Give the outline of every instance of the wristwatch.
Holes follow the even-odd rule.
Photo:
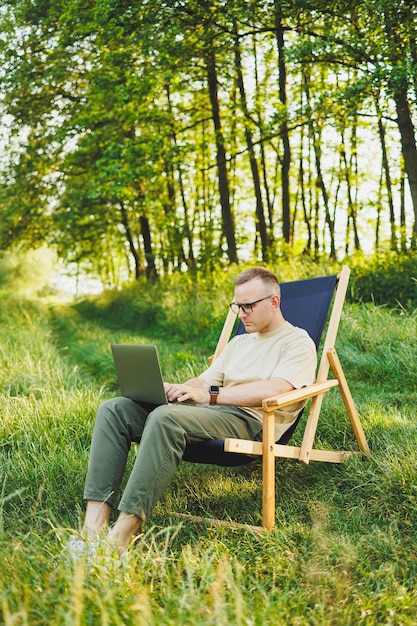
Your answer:
[[[219,393],[219,386],[209,386],[210,401],[210,405],[213,405],[217,404],[217,397]]]

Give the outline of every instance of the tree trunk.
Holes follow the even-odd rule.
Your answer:
[[[249,122],[250,117],[248,107],[242,71],[240,50],[236,24],[235,27],[235,44],[234,48],[235,54],[235,63],[237,75],[237,83],[240,95],[242,109],[244,116],[244,124],[246,143],[248,151],[256,201],[256,224],[259,234],[261,242],[262,257],[263,261],[268,261],[269,257],[269,247],[270,243],[268,235],[261,189],[260,179],[258,165],[255,153],[253,140]]]
[[[185,196],[181,164],[179,162],[175,165],[172,159],[165,158],[165,167],[167,174],[167,189],[169,201],[169,206],[164,203],[164,209],[166,214],[171,214],[172,220],[168,227],[169,236],[172,238],[170,231],[172,228],[171,223],[173,223],[175,244],[178,249],[178,266],[183,262],[189,267],[195,267],[195,262],[193,252],[193,243],[192,234],[189,222],[188,212],[188,208]],[[184,229],[176,229],[175,220],[176,194],[175,195],[174,172],[175,166],[178,174],[178,182],[184,213]],[[165,89],[167,97],[168,110],[170,117],[170,126],[171,130],[170,135],[170,139],[175,153],[179,153],[177,137],[174,125],[174,115],[172,109],[171,95],[169,85],[165,85]],[[188,259],[185,253],[183,243],[183,237],[187,238],[189,248],[188,255]]]
[[[404,159],[404,164],[409,184],[414,214],[413,237],[413,243],[417,243],[417,150],[415,140],[414,128],[412,120],[406,92],[395,93],[395,98],[397,114],[397,120],[401,138],[402,151]]]
[[[215,130],[216,152],[216,158],[218,173],[219,190],[221,206],[224,233],[226,238],[228,258],[230,263],[238,263],[237,250],[235,236],[235,232],[234,219],[230,203],[230,197],[227,168],[226,165],[226,153],[224,140],[222,131],[219,102],[218,99],[217,76],[214,51],[210,48],[207,53],[206,58],[206,65],[209,93],[211,105],[213,122]]]
[[[304,175],[304,167],[303,163],[304,157],[302,149],[302,141],[301,144],[301,149],[299,167],[299,186],[301,198],[301,202],[303,211],[304,220],[307,230],[307,241],[303,251],[306,255],[311,253],[312,239],[311,212],[309,213],[307,209],[307,204],[305,188]]]
[[[143,242],[146,262],[146,276],[148,279],[157,277],[155,258],[152,247],[151,234],[149,223],[148,219],[144,216],[140,216],[139,218],[141,234]]]
[[[325,211],[325,223],[328,227],[330,239],[330,258],[335,261],[336,258],[335,233],[335,222],[330,213],[329,197],[324,180],[322,169],[321,156],[320,133],[318,137],[314,125],[314,120],[310,114],[308,117],[308,129],[311,143],[313,147],[316,175],[316,186],[320,189]],[[310,110],[310,91],[309,87],[310,79],[308,73],[304,73],[304,91],[307,101],[307,105]]]
[[[390,170],[387,152],[385,128],[382,119],[378,102],[375,100],[378,122],[378,129],[382,154],[382,168],[385,175],[385,180],[388,197],[389,210],[390,216],[391,240],[391,249],[395,251],[397,250],[397,245],[395,221],[395,216],[393,198],[393,194]]]
[[[128,216],[124,203],[121,200],[119,203],[121,214],[121,220],[125,230],[125,233],[129,248],[131,254],[134,262],[134,270],[135,280],[138,280],[142,276],[144,272],[144,268],[142,263],[138,252],[134,244],[131,230],[129,225]]]
[[[404,253],[407,249],[406,223],[405,210],[405,177],[404,164],[402,159],[401,169],[400,190],[400,231],[401,249]]]
[[[354,240],[354,250],[360,252],[361,248],[357,229],[356,212],[356,208],[352,196],[352,189],[350,177],[350,170],[347,158],[346,151],[344,147],[345,143],[345,139],[342,131],[341,138],[341,143],[340,156],[342,163],[342,169],[344,173],[347,191],[348,213],[348,217],[346,231],[346,238],[345,251],[347,255],[349,252],[349,232],[350,226],[352,227]]]
[[[265,151],[265,145],[263,135],[263,129],[264,125],[261,108],[259,105],[262,100],[262,96],[260,92],[258,73],[258,69],[256,37],[254,35],[253,42],[252,53],[254,61],[255,99],[255,109],[256,121],[260,135],[260,139],[259,143],[262,178],[265,195],[265,201],[267,206],[268,224],[269,258],[270,260],[275,257],[274,232],[274,209],[268,182],[267,167],[267,157]]]
[[[412,247],[417,246],[417,152],[414,129],[408,98],[409,80],[405,72],[406,56],[410,51],[404,47],[401,34],[397,29],[396,15],[388,7],[384,14],[386,32],[388,40],[392,42],[395,50],[393,55],[390,85],[396,105],[397,117],[397,122],[399,129],[405,170],[408,179],[414,215],[414,221],[412,235]],[[415,58],[415,42],[411,46],[411,56]],[[416,82],[414,78],[414,87]]]
[[[290,204],[289,177],[291,157],[289,135],[287,122],[283,121],[280,126],[280,133],[283,146],[283,151],[281,172],[282,198],[282,219],[283,237],[286,243],[291,243],[290,216]],[[275,31],[277,43],[278,55],[279,77],[279,97],[282,104],[286,106],[287,102],[286,87],[286,69],[283,28],[281,21],[281,8],[280,3],[276,0],[275,3]]]

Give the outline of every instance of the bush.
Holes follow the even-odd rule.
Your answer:
[[[9,290],[13,293],[17,293],[28,297],[46,296],[51,294],[55,291],[52,286],[53,280],[54,269],[56,261],[54,253],[50,250],[46,248],[42,248],[35,250],[21,250],[16,247],[10,250],[4,251],[0,254],[0,287]]]
[[[349,300],[353,302],[372,302],[378,305],[385,305],[395,308],[417,308],[417,253],[400,254],[391,252],[386,252],[370,257],[355,257],[349,264],[352,270],[352,278],[350,284]]]
[[[140,332],[151,331],[154,336],[182,339],[185,335],[189,340],[202,341],[208,345],[216,341],[232,295],[232,281],[236,271],[230,268],[209,275],[202,273],[173,274],[153,283],[142,279],[117,291],[107,291],[100,295],[86,298],[75,304],[76,308],[84,317],[95,320],[100,319],[108,326],[115,329],[130,328]]]
[[[214,348],[227,312],[229,303],[233,296],[233,278],[246,268],[242,265],[237,268],[233,266],[212,271],[170,275],[153,282],[143,279],[127,285],[121,290],[106,291],[99,295],[90,296],[76,303],[77,311],[90,320],[101,320],[107,326],[116,330],[131,328],[138,332],[150,332],[156,337],[181,341],[186,337],[188,341]],[[386,305],[392,308],[413,308],[417,306],[417,256],[387,254],[371,257],[359,256],[346,260],[352,271],[347,299],[352,303],[371,302],[378,305]],[[334,273],[339,271],[343,263],[314,262],[310,259],[299,258],[291,261],[284,261],[271,268],[282,282]]]

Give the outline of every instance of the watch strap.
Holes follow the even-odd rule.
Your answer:
[[[210,405],[216,405],[219,392],[219,386],[211,386],[209,387],[210,401]]]

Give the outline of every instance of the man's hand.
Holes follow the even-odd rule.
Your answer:
[[[184,403],[188,402],[200,404],[210,403],[210,395],[207,386],[201,380],[201,384],[195,385],[196,378],[192,380],[182,384],[175,384],[164,382],[164,387],[168,402],[179,402]]]

